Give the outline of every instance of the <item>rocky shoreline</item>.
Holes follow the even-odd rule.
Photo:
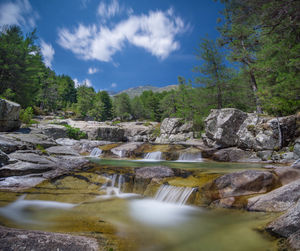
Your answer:
[[[169,118],[164,120],[161,125],[153,122],[124,122],[120,123],[108,122],[74,121],[70,119],[59,119],[51,117],[40,118],[40,124],[31,127],[15,130],[18,125],[18,105],[10,102],[5,104],[6,113],[0,114],[1,127],[0,140],[0,189],[8,189],[13,191],[22,190],[36,185],[45,180],[51,179],[84,167],[89,161],[86,157],[95,147],[101,149],[106,156],[118,158],[131,158],[140,157],[149,150],[149,144],[169,144],[164,154],[166,159],[177,158],[180,152],[201,152],[203,157],[219,161],[242,162],[259,162],[285,165],[267,165],[265,171],[257,170],[249,170],[231,173],[221,176],[206,184],[201,191],[206,197],[207,205],[211,207],[242,208],[251,211],[274,212],[284,212],[281,216],[267,226],[266,230],[276,236],[286,238],[292,250],[300,250],[300,143],[299,116],[292,116],[280,118],[260,117],[255,114],[248,114],[235,109],[212,110],[205,122],[205,132],[202,136],[203,140],[193,138],[192,124],[176,118]],[[137,179],[147,179],[150,183],[153,179],[176,175],[171,169],[155,168],[138,169],[135,174]],[[88,139],[75,140],[67,138],[67,129],[63,124],[78,128],[87,134]],[[24,231],[24,235],[30,235],[31,231],[8,229],[2,227],[1,239],[16,235],[15,231]],[[47,238],[58,240],[54,234],[36,233]],[[15,236],[9,240],[16,241]]]

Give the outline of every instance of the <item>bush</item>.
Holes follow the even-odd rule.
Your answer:
[[[32,107],[28,107],[24,110],[25,109],[21,109],[20,114],[20,119],[22,122],[23,123],[27,125],[33,124],[32,123],[33,111]]]
[[[69,138],[77,140],[84,139],[88,138],[87,137],[87,134],[81,131],[77,128],[73,128],[72,126],[68,125],[64,125],[67,129],[67,134]]]

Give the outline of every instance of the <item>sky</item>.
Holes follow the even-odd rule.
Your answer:
[[[181,76],[193,80],[197,75],[192,69],[201,63],[195,54],[201,38],[208,36],[212,40],[218,37],[216,21],[223,6],[219,3],[212,0],[16,0],[12,1],[0,0],[0,25],[19,25],[26,34],[36,28],[38,38],[37,43],[41,47],[44,63],[58,74],[64,74],[70,76],[77,86],[84,84],[92,87],[96,90],[118,91],[133,87],[144,85],[151,85],[159,87],[178,83],[177,78]]]

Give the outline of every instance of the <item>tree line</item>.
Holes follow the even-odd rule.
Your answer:
[[[299,5],[297,0],[278,1],[274,0],[220,0],[224,5],[222,16],[218,21],[219,38],[213,41],[207,37],[202,38],[195,51],[195,55],[199,60],[199,66],[195,66],[193,71],[198,73],[198,77],[193,80],[187,80],[183,77],[178,77],[178,88],[169,92],[155,93],[151,91],[145,91],[139,96],[130,99],[126,92],[112,97],[105,91],[96,92],[92,87],[82,86],[76,88],[72,79],[65,75],[57,75],[43,64],[39,46],[35,44],[35,31],[24,36],[18,26],[4,27],[0,34],[0,96],[20,103],[24,109],[30,105],[37,111],[71,110],[80,118],[88,118],[100,121],[116,119],[121,120],[134,120],[145,119],[159,121],[166,117],[178,117],[188,120],[193,120],[197,131],[202,129],[204,119],[212,108],[219,108],[233,107],[248,112],[266,113],[271,115],[280,116],[293,114],[300,110],[300,61],[299,57],[300,47],[300,35],[299,26],[300,22]]]

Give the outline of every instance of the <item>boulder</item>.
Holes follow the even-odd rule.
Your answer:
[[[159,123],[153,122],[149,122],[145,123],[141,122],[123,122],[118,125],[124,129],[124,136],[128,141],[133,142],[147,142],[151,141],[152,134],[154,129],[158,124]]]
[[[3,189],[7,189],[12,190],[12,191],[25,189],[36,186],[37,185],[47,179],[41,176],[43,175],[37,174],[28,174],[30,175],[19,176],[15,176],[0,178],[0,188]]]
[[[163,166],[152,166],[148,167],[143,167],[135,170],[136,176],[137,178],[148,179],[157,178],[161,178],[170,177],[174,176],[174,171],[170,168]]]
[[[300,158],[294,162],[291,166],[291,167],[296,169],[300,169]]]
[[[22,107],[18,104],[7,100],[1,99],[0,100],[0,132],[11,131],[19,129],[21,122],[19,119],[19,115],[21,108]]]
[[[300,138],[297,138],[295,141],[293,152],[294,154],[294,158],[296,159],[300,159]]]
[[[19,142],[15,142],[11,140],[7,139],[3,137],[0,137],[0,150],[7,154],[15,151],[22,148],[22,145],[20,148],[20,144],[17,143]]]
[[[38,231],[14,229],[0,226],[0,249],[3,250],[17,251],[18,250],[34,250],[47,251],[52,250],[69,251],[73,250],[80,251],[84,251],[88,250],[95,251],[100,250],[96,239],[66,234],[54,233]]]
[[[51,147],[46,149],[48,150],[46,150],[48,154],[55,155],[65,155],[80,156],[79,153],[69,146],[55,146]]]
[[[300,196],[300,181],[299,179],[295,181],[274,190],[266,194],[250,198],[248,201],[247,209],[251,211],[258,211],[279,212],[284,211],[288,209],[294,205],[299,200]]]
[[[241,161],[246,162],[250,162],[254,161],[256,162],[261,160],[257,158],[250,152],[234,147],[229,147],[231,148],[227,148],[216,151],[212,154],[212,158],[217,161],[230,162],[237,162]]]
[[[144,143],[140,142],[129,142],[131,143],[126,143],[112,149],[111,150],[112,153],[122,158],[125,157],[129,157],[133,155],[134,155],[134,151]]]
[[[53,124],[41,124],[37,127],[40,128],[45,135],[49,137],[54,139],[63,138],[67,138],[68,135],[67,130],[68,130],[65,126]]]
[[[274,170],[275,174],[278,176],[279,180],[282,185],[285,185],[298,179],[300,179],[300,170],[288,167],[276,167]]]
[[[275,186],[277,182],[276,177],[272,173],[267,171],[251,170],[247,170],[245,171],[240,171],[226,174],[214,180],[208,188],[207,188],[210,194],[212,200],[220,199],[230,197],[241,196],[255,194],[260,193],[264,193],[270,190]]]
[[[116,126],[102,126],[97,129],[97,135],[96,139],[107,140],[107,141],[118,142],[125,141],[127,140],[125,136],[125,131],[123,128]]]
[[[237,133],[240,127],[247,117],[247,114],[237,109],[231,108],[224,109],[212,109],[209,115],[205,121],[205,135],[204,139],[206,144],[210,147],[224,148],[233,146],[237,146],[238,138]]]
[[[291,208],[284,214],[268,225],[266,229],[270,232],[277,235],[285,237],[288,237],[293,234],[297,233],[300,229],[300,199],[296,204],[296,205]]]
[[[193,124],[191,121],[185,122],[180,118],[165,118],[162,123],[160,129],[160,135],[156,138],[155,143],[161,144],[165,144],[183,142],[193,139]]]

